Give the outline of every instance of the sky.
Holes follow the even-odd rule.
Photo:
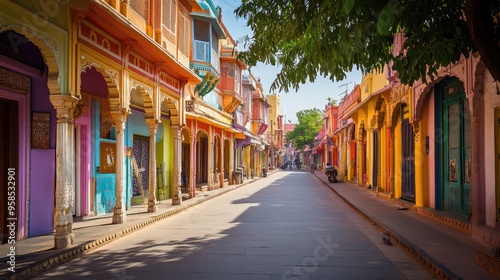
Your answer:
[[[308,83],[300,85],[298,91],[291,89],[288,93],[284,92],[272,92],[280,95],[280,104],[281,114],[285,116],[286,121],[294,124],[298,123],[296,113],[303,110],[317,108],[323,111],[329,97],[339,102],[344,92],[350,93],[356,84],[361,82],[361,71],[354,71],[346,74],[346,80],[332,82],[330,79],[319,76],[313,83]],[[240,4],[240,0],[212,0],[215,5],[221,7],[222,11],[222,20],[234,40],[241,38],[246,35],[252,35],[251,29],[246,26],[246,21],[242,18],[235,19],[234,11]],[[279,72],[278,66],[266,65],[261,63],[251,69],[252,73],[256,78],[260,78],[265,94],[271,94],[270,87]]]

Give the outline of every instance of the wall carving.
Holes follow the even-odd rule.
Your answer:
[[[18,73],[4,68],[0,68],[0,88],[10,91],[25,94],[27,95],[31,93],[31,78],[27,76]]]

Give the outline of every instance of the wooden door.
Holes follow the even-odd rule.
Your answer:
[[[497,220],[500,220],[500,107],[496,107],[498,108],[495,108],[495,120],[494,118],[495,126],[494,124],[495,130],[495,134],[494,138],[495,142],[495,173],[496,179],[495,177],[496,201],[496,205],[497,209],[496,214]]]
[[[9,218],[18,218],[18,213],[17,208],[19,204],[18,188],[22,186],[18,186],[18,144],[18,102],[0,98],[0,183],[0,210],[0,227],[1,233],[0,244],[7,243],[10,229],[8,228]],[[17,222],[14,231],[17,233]],[[15,209],[9,208],[9,204]]]
[[[443,184],[443,209],[452,212],[465,216],[470,215],[471,211],[471,178],[472,174],[471,157],[471,123],[469,105],[460,82],[455,82],[444,87],[443,91],[442,116],[442,124],[444,135],[441,147],[442,151],[442,160],[441,165],[443,172],[442,176]]]
[[[372,168],[372,186],[373,190],[377,190],[378,184],[377,186],[378,176],[379,161],[378,144],[378,131],[374,130],[373,131],[373,156],[372,163],[373,161]]]

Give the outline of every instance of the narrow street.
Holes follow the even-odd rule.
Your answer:
[[[406,255],[393,246],[382,243],[381,233],[348,206],[314,176],[303,170],[299,171],[295,168],[291,171],[280,171],[270,176],[195,206],[179,214],[124,237],[85,256],[60,266],[41,275],[36,279],[183,279],[392,279],[433,279],[430,275]]]

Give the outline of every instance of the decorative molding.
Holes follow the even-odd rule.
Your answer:
[[[23,75],[5,68],[0,68],[0,88],[11,91],[28,95],[31,93],[31,77]]]
[[[130,92],[134,89],[142,88],[142,89],[151,99],[152,102],[153,98],[153,87],[141,82],[134,79],[133,78],[129,78],[129,88]]]

